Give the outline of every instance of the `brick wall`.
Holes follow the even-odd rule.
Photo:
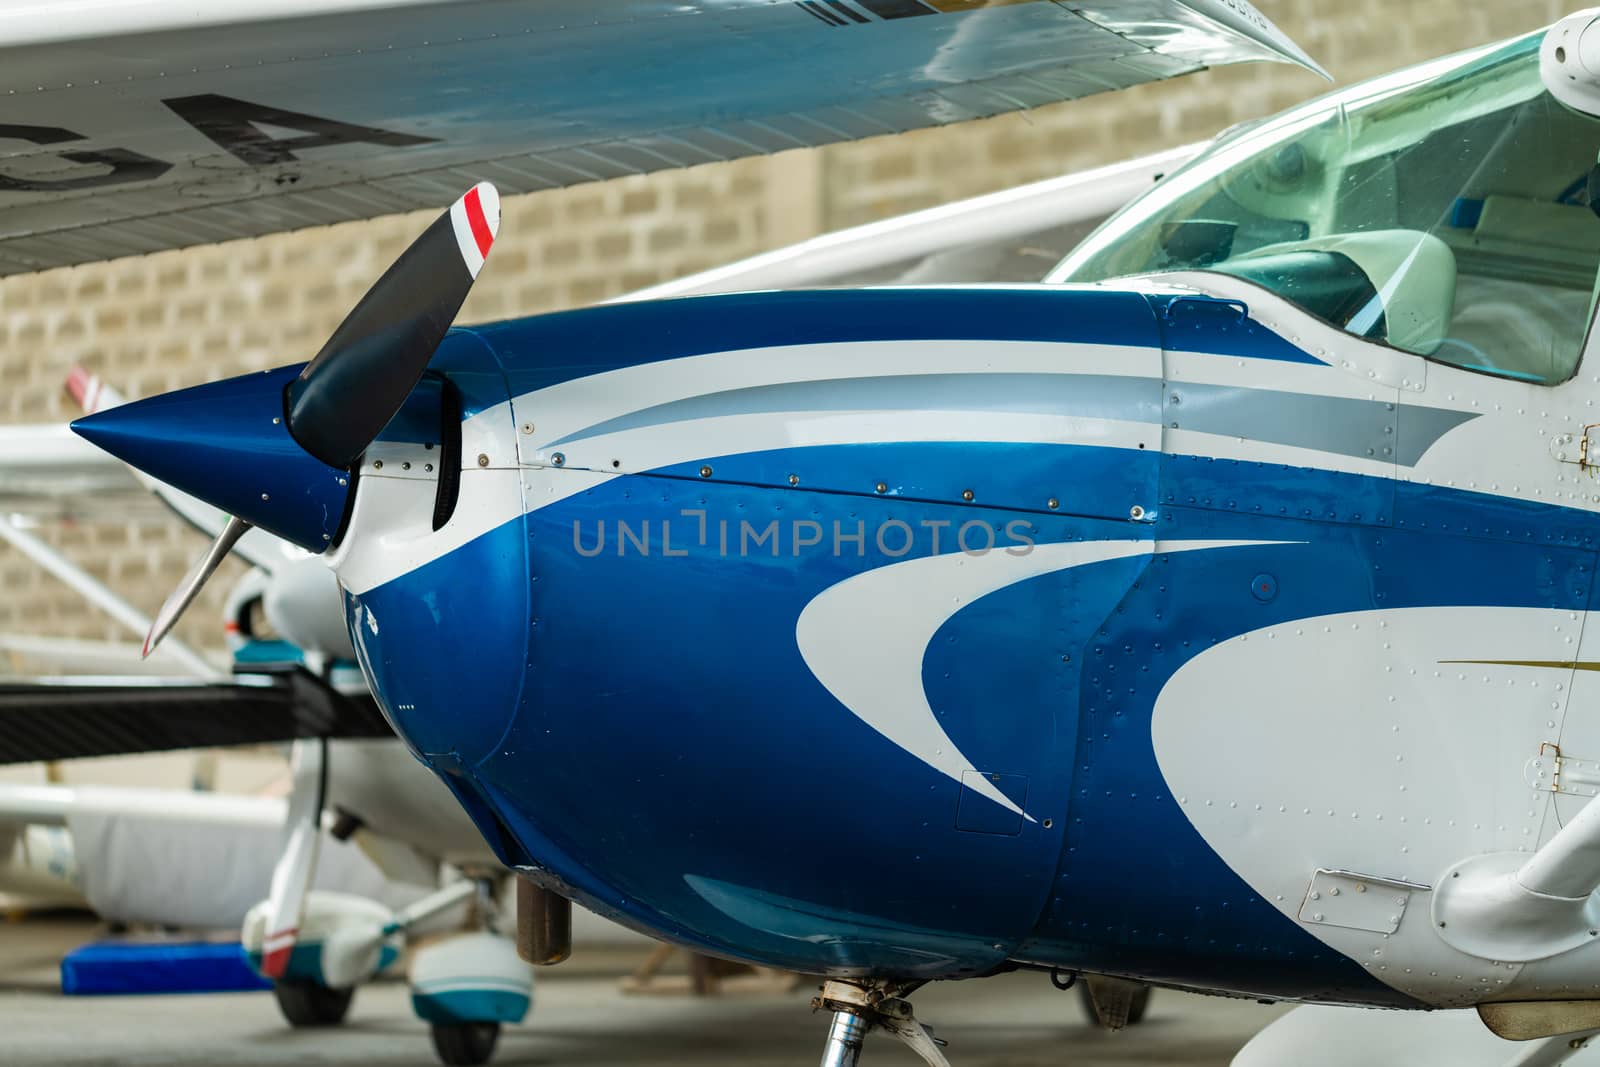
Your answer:
[[[468,322],[584,304],[829,230],[1200,139],[1234,123],[1271,113],[1328,88],[1318,78],[1290,67],[1259,65],[1222,70],[1028,113],[848,145],[509,198],[494,256],[463,312]],[[0,422],[27,423],[66,418],[73,414],[61,387],[67,368],[80,361],[135,396],[309,357],[386,265],[432,216],[424,213],[0,280]],[[1501,0],[1492,4],[1463,4],[1456,0],[1257,0],[1259,6],[1344,83],[1544,25],[1579,5],[1558,0]],[[150,508],[126,520],[49,523],[38,532],[146,611],[153,611],[203,547],[201,537]],[[129,635],[9,548],[0,547],[0,631],[118,640]],[[220,647],[219,613],[227,588],[242,569],[230,564],[191,610],[177,633],[197,646]]]

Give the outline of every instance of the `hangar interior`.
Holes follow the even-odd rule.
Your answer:
[[[116,989],[115,967],[83,954],[71,979],[62,959],[106,942],[161,949],[238,939],[239,917],[261,898],[281,850],[282,824],[298,774],[285,745],[261,744],[0,765],[0,1061],[19,1064],[435,1062],[400,975],[414,946],[396,947],[392,972],[359,992],[343,1027],[284,1027],[274,1000],[258,986],[196,997]],[[505,197],[495,250],[458,316],[467,325],[595,305],[827,234],[1193,144],[1328,91],[1312,73],[1285,65],[1245,64],[975,122]],[[59,446],[65,424],[108,391],[130,400],[308,359],[437,212],[418,212],[4,277],[0,294],[0,456],[39,455]],[[21,706],[6,685],[55,676],[110,675],[146,681],[230,670],[240,640],[279,641],[267,606],[240,591],[250,565],[228,557],[152,659],[140,659],[138,615],[152,616],[204,550],[205,538],[117,462],[80,467],[69,457],[0,476],[0,707]],[[539,972],[531,1013],[500,1035],[498,1063],[793,1063],[815,1055],[819,1026],[805,1009],[815,980],[674,951],[581,909],[572,917],[570,960]],[[1062,993],[1043,974],[1020,972],[978,983],[940,983],[918,998],[959,1063],[1222,1064],[1284,1008],[1157,990],[1141,1023],[1115,1035],[1093,1025],[1083,989]],[[1559,0],[1497,3],[1259,0],[1260,9],[1346,85],[1427,59],[1536,29],[1570,12]],[[969,248],[965,258],[930,265],[922,256],[835,275],[834,282],[1040,280],[1099,219]],[[321,845],[328,886],[407,908],[426,894],[396,888],[361,849],[360,830],[384,819],[329,803],[334,838]],[[436,783],[414,766],[392,766],[354,743],[323,758],[401,796],[386,818],[407,825]],[[420,921],[420,943],[468,915],[515,930],[514,886],[459,893]],[[176,813],[184,833],[147,832],[138,795],[191,795]],[[215,926],[178,930],[140,919],[179,897]],[[469,1034],[443,1038],[446,1062],[476,1062]],[[387,855],[388,870],[412,865],[427,884],[428,857]],[[872,1051],[886,1062],[918,1062],[912,1051],[888,1046]],[[198,848],[219,859],[202,872],[183,868]],[[446,839],[432,853],[474,871]],[[81,807],[68,811],[55,789],[80,790]],[[92,909],[111,904],[133,919],[101,920]],[[227,809],[239,820],[220,824],[208,812]],[[71,734],[70,711],[50,728]],[[333,697],[331,714],[355,714]]]

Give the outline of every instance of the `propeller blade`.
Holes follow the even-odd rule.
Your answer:
[[[172,628],[239,539],[252,528],[251,524],[237,517],[232,517],[205,554],[196,563],[158,611],[145,638],[142,655],[147,658]]]
[[[289,432],[307,453],[332,467],[349,468],[390,421],[416,385],[474,283],[497,234],[500,214],[499,197],[492,183],[478,183],[427,228],[372,287],[289,388],[287,414]]]
[[[314,874],[321,835],[321,814],[324,806],[327,781],[326,740],[296,740],[291,755],[293,783],[286,823],[290,831],[285,848],[274,868],[266,911],[265,934],[262,945],[262,975],[271,978],[282,977],[286,971],[303,916],[305,901]]]

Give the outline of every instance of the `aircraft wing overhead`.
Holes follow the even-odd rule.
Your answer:
[[[116,678],[77,677],[25,682],[0,681],[0,764],[5,764],[326,737],[393,737],[392,732],[369,695],[341,695],[302,669],[270,675],[239,676],[224,682],[142,677]]]
[[[23,272],[434,206],[481,179],[514,193],[938,125],[1056,102],[1235,62],[1273,59],[1321,70],[1244,0],[580,0],[419,2],[415,0],[242,0],[216,5],[173,4],[164,0],[62,0],[10,6],[0,25],[0,274]]]

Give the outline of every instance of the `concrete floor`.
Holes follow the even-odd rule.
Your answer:
[[[292,1031],[284,1025],[269,994],[150,997],[70,998],[59,995],[56,968],[61,952],[96,935],[88,922],[0,923],[0,1061],[9,1067],[114,1065],[266,1067],[282,1064],[382,1064],[386,1067],[429,1067],[436,1063],[426,1030],[411,1014],[406,986],[394,981],[361,989],[345,1026],[325,1031]],[[809,1011],[810,988],[792,994],[703,998],[622,995],[616,979],[642,957],[640,950],[610,948],[539,975],[534,1008],[526,1023],[503,1033],[497,1065],[636,1065],[725,1064],[747,1067],[809,1067],[819,1056],[827,1022]],[[1015,974],[987,980],[929,986],[915,996],[919,1016],[935,1026],[955,1067],[1112,1067],[1225,1067],[1240,1046],[1284,1009],[1158,990],[1144,1023],[1118,1034],[1103,1033],[1083,1020],[1076,993],[1057,993],[1043,974]],[[863,1064],[906,1067],[922,1062],[883,1034],[868,1039]]]

